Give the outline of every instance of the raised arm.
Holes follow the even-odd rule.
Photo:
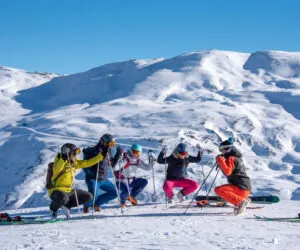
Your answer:
[[[83,168],[87,168],[92,166],[99,162],[103,159],[103,155],[100,153],[99,152],[96,156],[90,159],[86,160],[77,160],[77,158],[74,164],[74,165],[76,169]]]
[[[165,158],[165,154],[162,150],[158,156],[157,161],[159,164],[165,164],[165,162],[169,163],[170,156],[166,157]]]
[[[231,175],[234,169],[234,157],[232,156],[228,158],[228,161],[226,161],[224,157],[220,156],[218,156],[216,160],[217,162],[217,163],[222,171],[224,175],[228,176]]]
[[[188,161],[192,163],[197,163],[201,161],[202,157],[202,152],[199,151],[197,156],[196,157],[192,156],[189,155],[188,157]]]

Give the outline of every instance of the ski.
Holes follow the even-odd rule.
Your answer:
[[[26,218],[22,219],[19,221],[0,221],[0,226],[9,225],[21,225],[36,224],[40,224],[55,223],[64,221],[66,219],[61,218],[57,219],[41,220],[38,216],[38,218],[30,219]]]
[[[196,204],[193,204],[189,207],[192,208],[235,208],[232,206],[227,204],[225,205],[209,204],[203,205],[205,206],[200,206]],[[186,208],[189,206],[185,204],[177,204],[169,207],[172,208]],[[249,206],[245,208],[250,210],[253,209],[262,209],[265,207],[263,206]]]
[[[251,199],[251,203],[266,204],[270,204],[279,202],[280,200],[278,196],[274,196],[270,195],[268,196],[250,196],[249,198]],[[205,195],[201,196],[197,196],[196,198],[196,201],[206,200],[210,201],[214,201],[219,202],[224,201],[223,199],[217,196],[210,196],[206,197]]]
[[[260,221],[269,221],[286,222],[295,222],[299,223],[300,221],[300,217],[267,217],[254,215],[255,219],[256,219]]]

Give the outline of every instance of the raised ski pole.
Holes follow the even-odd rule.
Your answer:
[[[164,155],[165,161],[165,182],[167,179],[167,162],[166,157],[167,159],[166,153],[165,151]],[[167,208],[168,200],[166,193],[165,194],[165,203],[166,201],[165,205]]]
[[[116,180],[112,166],[110,161],[108,157],[108,164],[111,170],[112,176],[113,176],[114,184],[117,194],[119,202],[122,215],[123,215],[123,209],[121,203],[120,193],[117,187]]]
[[[72,173],[72,167],[70,163],[70,161],[69,154],[67,154],[69,169],[70,167],[70,172],[73,183],[73,185],[75,196],[77,206],[79,214],[81,213],[79,205],[79,204],[76,188],[75,181],[75,177]]]
[[[155,182],[154,164],[153,165],[154,158],[153,160],[152,150],[150,150],[148,151],[149,163],[152,163],[152,171],[153,187],[153,191],[152,202],[155,202],[157,199],[156,193]]]
[[[216,165],[215,163],[214,165],[204,180],[199,188],[191,201],[185,211],[184,214],[185,215],[190,206],[193,202],[197,196],[202,187],[212,172]]]
[[[96,194],[98,182],[99,168],[100,162],[98,162],[96,176],[96,180],[93,196],[93,204],[92,213],[92,217],[94,214],[94,210],[95,204]]]

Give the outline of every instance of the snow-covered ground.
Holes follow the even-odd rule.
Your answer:
[[[265,208],[256,213],[267,215],[297,215],[300,197],[300,108],[300,52],[264,51],[250,54],[215,50],[189,53],[168,59],[144,60],[133,60],[108,64],[77,74],[65,76],[43,73],[32,73],[0,66],[0,128],[0,170],[0,210],[20,209],[15,213],[40,211],[44,213],[49,201],[44,185],[47,163],[52,160],[62,144],[71,142],[81,147],[95,144],[104,132],[115,134],[118,143],[126,149],[135,141],[144,147],[143,159],[149,147],[158,153],[162,144],[169,144],[169,154],[178,142],[185,141],[189,146],[190,154],[196,154],[195,145],[199,142],[205,150],[204,158],[200,165],[190,164],[189,176],[201,183],[204,175],[208,173],[218,152],[219,143],[233,134],[236,139],[236,145],[244,155],[245,165],[253,183],[252,195],[271,194],[280,196],[282,202]],[[10,226],[1,228],[0,238],[6,242],[4,248],[38,248],[37,244],[46,249],[57,243],[56,249],[69,248],[85,248],[80,242],[91,241],[84,246],[88,249],[102,248],[108,249],[129,245],[133,248],[143,248],[142,242],[154,245],[144,245],[145,249],[182,248],[184,242],[187,247],[224,248],[250,248],[254,249],[274,247],[280,249],[294,249],[297,241],[294,232],[300,224],[270,222],[264,223],[246,219],[254,213],[249,210],[244,217],[220,216],[178,216],[182,211],[164,210],[159,205],[155,208],[150,206],[127,209],[129,214],[143,214],[139,216],[119,216],[118,209],[104,209],[99,219],[79,220],[50,225]],[[148,177],[149,184],[139,199],[141,203],[149,202],[153,193],[151,172],[141,171],[138,175]],[[164,179],[163,165],[155,164],[155,183],[158,194],[163,202],[162,184]],[[83,172],[77,172],[76,186],[85,189]],[[16,244],[11,246],[7,234],[15,233]],[[220,175],[215,184],[225,183],[226,179]]]
[[[289,201],[273,205],[266,205],[262,210],[249,210],[242,216],[227,215],[222,213],[232,211],[231,208],[190,208],[185,216],[183,208],[167,208],[163,205],[148,205],[136,207],[128,207],[122,216],[119,208],[108,206],[95,216],[74,214],[71,220],[52,224],[30,225],[2,226],[0,231],[1,245],[0,249],[130,249],[258,249],[299,249],[299,229],[300,223],[256,221],[252,214],[273,216],[275,217],[290,216],[294,217],[299,210],[300,201]],[[21,209],[9,212],[27,215],[37,215],[44,216],[48,213],[47,208],[39,208],[35,209]]]

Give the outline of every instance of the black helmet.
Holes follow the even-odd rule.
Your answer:
[[[220,151],[225,150],[225,152],[227,152],[231,151],[231,150],[233,146],[233,141],[229,139],[230,140],[226,140],[221,143],[219,147],[219,149]]]
[[[71,153],[75,155],[80,153],[80,147],[79,149],[76,145],[69,143],[64,144],[61,148],[61,154],[66,155],[70,154]]]
[[[100,143],[101,143],[106,146],[113,147],[115,144],[115,140],[113,136],[109,134],[104,134],[100,139]]]

